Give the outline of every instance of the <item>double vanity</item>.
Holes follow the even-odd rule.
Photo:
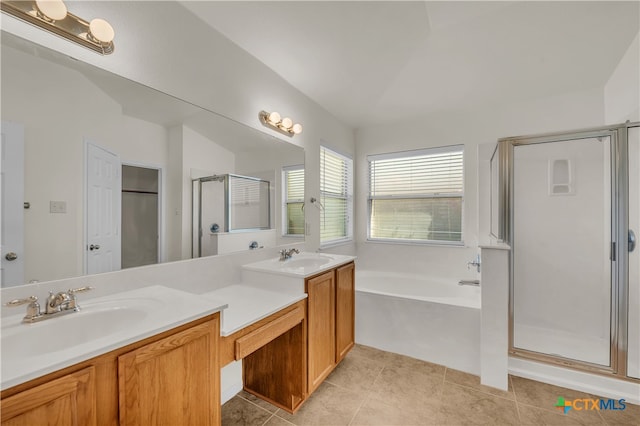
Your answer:
[[[294,413],[354,346],[354,256],[282,253],[280,257],[242,265],[241,281],[198,294],[156,285],[89,299],[89,293],[77,296],[81,311],[32,323],[23,323],[24,311],[2,319],[2,424],[27,425],[42,423],[44,419],[53,424],[184,424],[220,424],[220,368],[242,359],[244,390]]]

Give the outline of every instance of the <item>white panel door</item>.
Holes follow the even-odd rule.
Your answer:
[[[121,247],[120,226],[121,204],[121,162],[118,156],[92,143],[86,143],[86,150],[86,233],[85,244],[86,274],[93,274],[113,271],[121,269]]]
[[[24,132],[24,128],[21,124],[3,121],[1,125],[1,140],[0,183],[1,199],[0,218],[1,226],[0,235],[1,247],[0,252],[1,256],[0,283],[4,287],[24,284],[24,278]]]

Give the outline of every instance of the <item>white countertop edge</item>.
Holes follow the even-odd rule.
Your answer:
[[[62,361],[55,362],[25,373],[5,380],[3,376],[0,388],[2,391],[45,375],[96,357],[145,339],[166,331],[170,330],[215,313],[227,308],[228,304],[222,304],[179,319],[163,325],[148,329],[144,332],[114,341],[113,343],[66,358]],[[42,356],[47,356],[44,352]]]
[[[281,304],[276,306],[269,310],[264,312],[259,315],[229,329],[221,329],[221,336],[226,337],[231,335],[238,331],[279,311],[296,303],[307,298],[307,294],[304,293],[299,295],[285,295],[289,297],[286,301]]]

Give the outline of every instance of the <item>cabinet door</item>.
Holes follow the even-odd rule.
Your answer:
[[[1,412],[2,426],[65,425],[83,426],[88,425],[96,425],[95,367],[89,367],[3,399],[1,405]]]
[[[118,364],[120,425],[220,425],[220,388],[218,367],[219,363],[218,355],[219,317],[142,347],[119,357]]]
[[[307,280],[308,308],[308,378],[309,394],[315,390],[330,373],[335,365],[335,289],[334,270]]]
[[[336,363],[340,362],[354,345],[355,341],[355,275],[354,277],[355,267],[353,262],[344,266],[337,268],[336,273],[336,350],[335,355]]]

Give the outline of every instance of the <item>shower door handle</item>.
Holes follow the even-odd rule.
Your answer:
[[[629,252],[633,252],[636,246],[636,238],[635,234],[633,230],[629,229],[628,234],[628,250]]]

